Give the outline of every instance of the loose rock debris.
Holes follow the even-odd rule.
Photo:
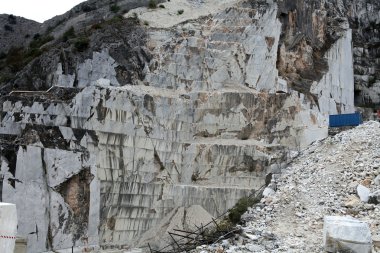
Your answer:
[[[380,123],[371,121],[355,128],[314,143],[308,148],[300,153],[280,175],[274,175],[270,186],[275,192],[264,196],[259,204],[251,208],[244,214],[241,227],[242,233],[226,240],[210,245],[199,246],[194,252],[232,252],[324,252],[323,237],[323,224],[325,216],[349,216],[368,224],[372,237],[373,252],[380,252],[379,242],[380,234],[380,206],[378,202],[380,163]]]

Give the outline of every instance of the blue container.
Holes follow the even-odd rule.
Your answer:
[[[357,126],[361,124],[362,124],[362,118],[360,113],[358,112],[354,113],[348,114],[330,115],[329,116],[329,127],[336,127],[353,126]]]

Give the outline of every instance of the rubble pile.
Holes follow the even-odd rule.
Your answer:
[[[324,252],[323,235],[323,226],[325,217],[330,216],[352,217],[367,224],[371,232],[373,252],[380,252],[379,244],[380,226],[380,207],[379,203],[380,181],[380,123],[371,121],[360,126],[316,142],[296,156],[287,168],[283,170],[281,175],[274,175],[271,183],[265,192],[260,204],[250,208],[244,215],[241,227],[242,233],[234,238],[213,245],[197,247],[197,252]]]

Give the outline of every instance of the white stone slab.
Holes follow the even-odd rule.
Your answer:
[[[372,243],[371,234],[369,228],[367,224],[351,217],[327,216],[324,219],[324,229],[323,234],[325,250],[328,252],[342,252],[365,253],[371,253]]]
[[[7,203],[0,202],[0,252],[3,253],[13,253],[15,245],[16,236],[17,230],[17,218],[16,205]]]

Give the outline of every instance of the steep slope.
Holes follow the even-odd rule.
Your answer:
[[[351,35],[347,22],[327,18],[303,28],[300,22],[291,24],[295,10],[311,10],[314,4],[304,5],[299,1],[284,8],[282,2],[262,1],[183,1],[183,12],[178,12],[177,1],[164,2],[165,8],[150,9],[144,8],[133,9],[123,17],[113,13],[98,22],[99,14],[110,10],[110,4],[97,1],[84,3],[65,15],[65,19],[53,28],[54,39],[48,42],[42,40],[38,44],[39,54],[29,61],[2,87],[1,120],[0,128],[2,153],[3,200],[19,205],[19,235],[28,238],[28,252],[35,252],[79,246],[94,248],[130,247],[163,220],[169,220],[174,211],[200,206],[211,216],[217,216],[232,206],[240,199],[263,185],[268,173],[279,173],[289,157],[289,150],[303,148],[316,140],[327,136],[327,115],[333,113],[354,111],[354,86]],[[310,26],[317,35],[312,42],[304,38],[291,43],[294,47],[287,45],[300,33],[307,31]],[[137,3],[135,1],[119,1],[117,5]],[[308,65],[298,64],[309,60],[313,63]],[[170,25],[164,21],[170,16]],[[295,25],[294,34],[289,30]],[[315,9],[315,17],[321,17]]]

